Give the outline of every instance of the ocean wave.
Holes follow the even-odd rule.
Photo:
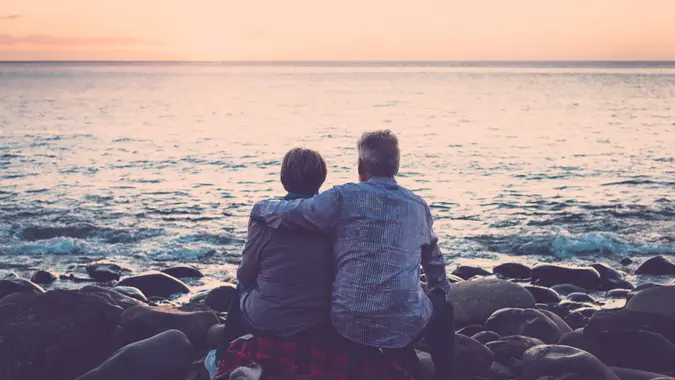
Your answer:
[[[21,228],[13,233],[15,237],[25,241],[34,241],[49,240],[57,238],[66,238],[82,240],[97,240],[108,244],[131,243],[162,235],[163,231],[155,229],[138,229],[128,230],[97,226],[92,224],[84,223],[64,226],[47,226],[33,225]]]
[[[675,187],[675,181],[665,181],[643,180],[627,180],[625,181],[613,182],[602,184],[602,186],[612,186],[633,185],[637,186],[640,185],[651,185],[662,186]]]

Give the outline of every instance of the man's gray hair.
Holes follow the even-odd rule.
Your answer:
[[[389,130],[377,130],[379,131],[368,132],[364,133],[359,140],[357,145],[359,156],[363,170],[371,176],[378,177],[393,177],[398,173],[400,162],[400,153],[397,136]]]

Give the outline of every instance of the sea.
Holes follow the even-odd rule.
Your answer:
[[[246,237],[248,214],[256,201],[285,195],[278,176],[284,152],[294,147],[314,148],[324,156],[330,169],[323,189],[356,180],[357,140],[363,132],[389,128],[399,136],[402,155],[398,182],[424,198],[430,205],[449,273],[459,264],[488,268],[502,262],[552,262],[574,265],[603,262],[618,268],[626,256],[637,262],[656,254],[675,258],[675,62],[212,62],[0,62],[0,277],[12,272],[24,277],[39,269],[86,278],[86,263],[103,259],[118,263],[133,274],[180,264],[196,265],[206,276],[189,284],[198,289],[233,280]],[[53,287],[78,286],[68,281],[58,281]]]

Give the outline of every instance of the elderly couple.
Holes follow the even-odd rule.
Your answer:
[[[388,130],[365,133],[358,142],[358,173],[360,182],[338,186],[319,194],[327,173],[326,163],[318,153],[308,149],[293,149],[286,154],[281,168],[281,181],[288,194],[281,200],[259,202],[253,207],[241,264],[237,273],[239,285],[227,317],[224,343],[217,353],[218,379],[227,378],[234,368],[255,362],[262,365],[263,377],[277,379],[372,379],[419,378],[420,364],[414,349],[421,339],[425,339],[433,362],[437,379],[452,379],[454,342],[453,313],[451,305],[445,301],[450,285],[446,276],[444,260],[439,250],[429,207],[423,200],[398,184],[394,178],[399,170],[400,154],[397,137]],[[422,268],[426,278],[426,284],[419,282]]]

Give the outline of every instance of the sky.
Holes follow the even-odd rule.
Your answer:
[[[417,60],[675,60],[675,0],[387,0],[238,0],[0,0],[0,60],[161,60],[290,61]]]

